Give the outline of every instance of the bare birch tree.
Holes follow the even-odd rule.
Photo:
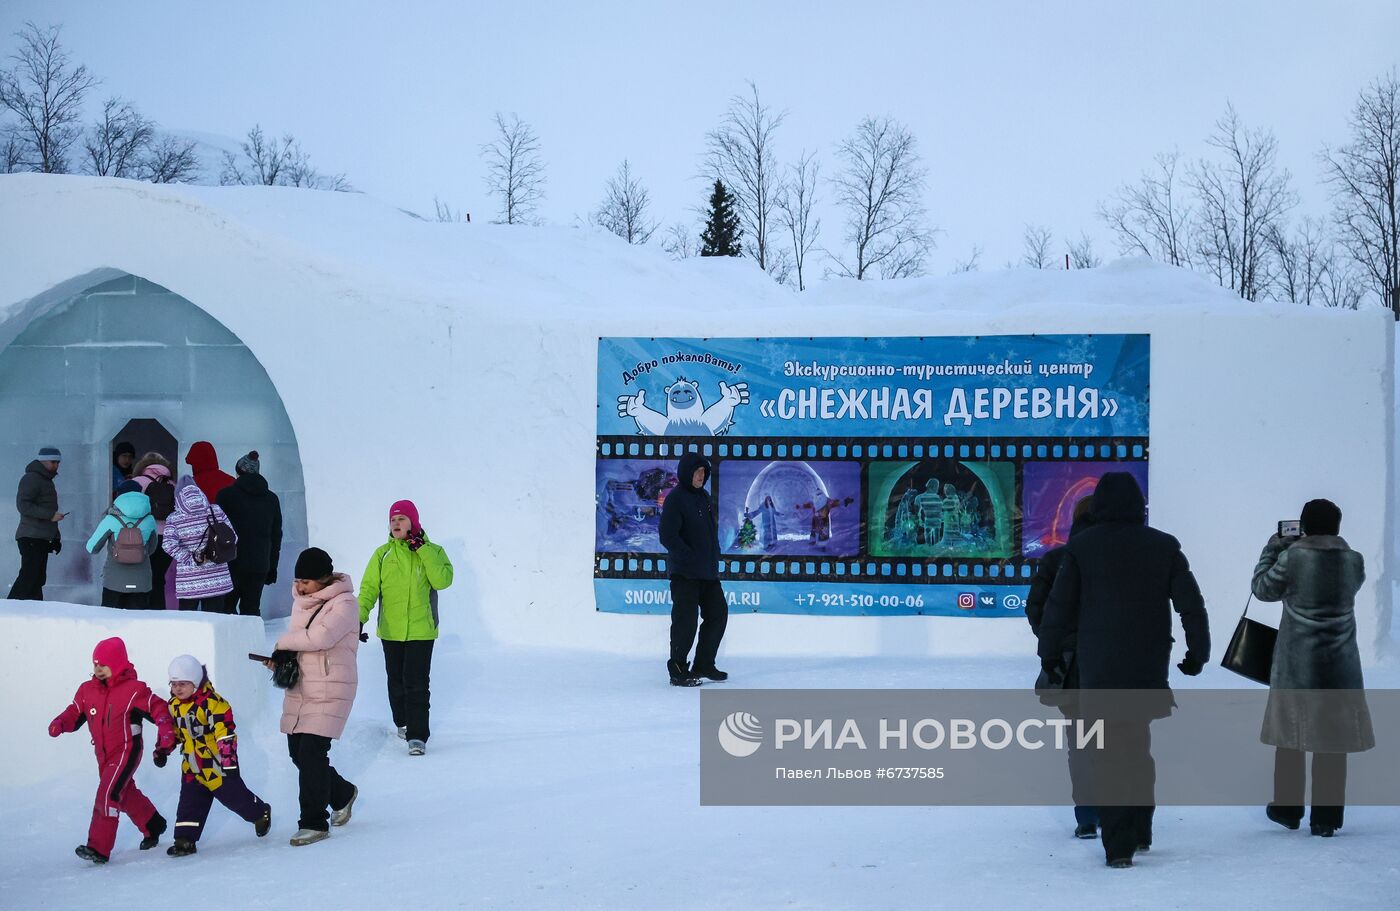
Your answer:
[[[1076,269],[1096,268],[1102,264],[1102,257],[1098,255],[1094,247],[1092,238],[1085,232],[1081,232],[1080,238],[1076,241],[1066,241],[1071,268]]]
[[[674,259],[685,259],[699,255],[700,241],[698,233],[692,227],[680,222],[676,222],[667,227],[662,244],[663,250]]]
[[[705,177],[722,181],[736,199],[746,251],[765,271],[772,273],[785,271],[787,258],[779,252],[785,245],[773,243],[774,216],[782,183],[782,168],[774,150],[774,136],[787,114],[762,103],[756,84],[749,81],[749,95],[732,96],[721,124],[706,135]]]
[[[542,198],[546,176],[538,138],[531,126],[513,113],[507,117],[498,112],[494,117],[496,137],[481,147],[481,154],[486,163],[486,183],[488,191],[499,198],[499,216],[495,222],[508,224],[537,223],[536,212]]]
[[[1336,149],[1324,148],[1321,154],[1325,178],[1332,192],[1335,219],[1344,247],[1368,279],[1372,290],[1400,321],[1400,82],[1394,69],[1360,92],[1349,119],[1351,142]]]
[[[624,159],[614,176],[607,181],[603,202],[589,215],[589,223],[603,228],[623,239],[630,244],[645,244],[651,239],[658,226],[657,222],[649,217],[648,211],[650,204],[649,191],[631,171],[629,162]]]
[[[776,195],[779,221],[787,236],[798,290],[805,290],[805,275],[808,257],[816,245],[821,229],[821,218],[814,215],[820,166],[813,153],[804,152],[795,164],[790,166],[786,182]]]
[[[220,177],[220,185],[285,185],[285,173],[291,161],[291,148],[295,141],[289,133],[280,139],[269,137],[255,124],[240,144],[240,153],[224,152],[223,157],[224,165]]]
[[[312,189],[342,192],[352,192],[353,188],[343,173],[325,174],[320,171],[312,164],[309,154],[305,152],[294,139],[289,149],[287,164],[283,172],[285,185]]]
[[[434,196],[435,220],[440,223],[449,223],[468,222],[470,217],[464,217],[464,213],[459,209],[455,209],[448,203]]]
[[[1047,227],[1028,224],[1024,227],[1023,238],[1023,247],[1022,264],[1031,268],[1043,270],[1053,268],[1055,264],[1054,255],[1051,251],[1052,233]]]
[[[221,185],[249,185],[292,186],[324,190],[349,191],[353,189],[344,174],[324,175],[313,166],[310,157],[291,133],[284,134],[280,139],[265,135],[258,124],[253,126],[240,144],[240,153],[225,152],[223,156],[224,164],[220,177]]]
[[[883,278],[911,277],[922,273],[924,261],[933,244],[932,233],[923,223],[925,210],[922,199],[926,178],[913,134],[891,117],[866,117],[838,147],[837,154],[844,166],[832,179],[837,204],[846,217],[845,239],[851,246],[849,260],[833,257],[837,274],[864,280],[876,271]]]
[[[195,151],[197,144],[194,140],[185,140],[169,134],[160,134],[150,145],[142,159],[138,172],[138,178],[154,183],[192,183],[200,177],[200,166]]]
[[[1271,295],[1280,300],[1311,306],[1320,300],[1320,290],[1324,274],[1329,264],[1330,244],[1323,231],[1322,226],[1315,218],[1304,218],[1299,227],[1290,236],[1280,227],[1270,233],[1268,241],[1272,249],[1275,262]]]
[[[129,102],[113,96],[105,102],[101,118],[90,128],[83,141],[85,153],[85,170],[93,175],[128,178],[137,176],[146,152],[155,135],[155,124],[141,115]]]
[[[1368,281],[1357,273],[1357,266],[1350,256],[1335,258],[1324,271],[1318,289],[1318,296],[1323,307],[1357,310],[1366,297]]]
[[[47,173],[65,173],[69,170],[71,149],[80,137],[85,95],[99,82],[82,64],[74,66],[60,41],[61,28],[55,25],[43,30],[31,21],[15,34],[20,46],[11,56],[12,69],[0,73],[0,109],[8,109],[19,119],[14,136],[24,150],[24,159],[31,169]]]
[[[1123,185],[1115,192],[1112,200],[1099,206],[1099,216],[1115,234],[1121,255],[1142,254],[1175,266],[1190,266],[1192,228],[1194,213],[1187,199],[1187,193],[1178,178],[1179,150],[1155,156],[1155,168],[1142,173],[1137,183]]]
[[[1195,249],[1200,258],[1200,265],[1216,277],[1221,285],[1230,288],[1247,300],[1255,300],[1269,289],[1274,262],[1269,237],[1283,228],[1288,213],[1296,203],[1289,172],[1277,165],[1277,141],[1271,130],[1245,128],[1232,104],[1225,111],[1206,143],[1221,152],[1222,161],[1201,160],[1192,168],[1188,179],[1196,194],[1198,215]]]
[[[955,260],[952,274],[962,274],[980,271],[980,262],[983,251],[980,245],[974,244],[968,257],[962,260]]]
[[[10,127],[0,127],[0,173],[15,173],[26,169],[25,143],[16,130]]]

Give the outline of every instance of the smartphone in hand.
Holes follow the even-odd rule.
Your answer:
[[[271,661],[271,657],[257,654],[255,653],[248,653],[248,658],[261,663]]]
[[[1301,521],[1297,519],[1291,520],[1281,520],[1278,524],[1278,535],[1282,538],[1302,537]]]

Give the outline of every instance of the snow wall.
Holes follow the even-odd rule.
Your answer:
[[[70,704],[77,689],[91,675],[90,651],[100,640],[119,635],[139,676],[160,697],[169,698],[168,665],[176,655],[191,654],[203,661],[217,688],[234,705],[236,725],[250,725],[266,713],[269,672],[246,657],[248,653],[265,653],[266,641],[262,622],[254,618],[156,611],[123,611],[57,602],[20,602],[0,600],[0,694],[0,725],[9,733],[0,754],[6,786],[20,787],[68,773],[90,776],[94,760],[87,726],[60,738],[60,749],[44,749],[38,754],[17,747],[46,740],[47,724]],[[148,752],[154,745],[152,727],[145,730]]]
[[[32,320],[39,301],[74,294],[120,270],[170,289],[215,317],[255,353],[280,393],[297,436],[305,477],[309,538],[355,578],[384,534],[388,503],[405,496],[418,502],[425,527],[457,564],[457,582],[442,598],[443,624],[471,640],[665,655],[666,617],[598,614],[592,601],[597,339],[601,336],[850,336],[1150,333],[1152,347],[1150,521],[1180,538],[1211,608],[1217,658],[1244,605],[1254,561],[1278,519],[1293,517],[1310,497],[1329,496],[1344,509],[1343,535],[1365,556],[1368,578],[1357,605],[1365,661],[1388,650],[1393,555],[1394,337],[1388,311],[1338,312],[1242,301],[1198,275],[1136,259],[1078,272],[1018,270],[882,283],[829,282],[800,295],[778,288],[746,260],[669,262],[663,254],[585,230],[429,223],[361,196],[269,188],[172,188],[89,177],[0,176],[0,339],[8,321]],[[808,617],[735,614],[724,645],[728,653],[1012,655],[1032,648],[1023,619]],[[1278,607],[1265,604],[1258,616],[1276,622]]]

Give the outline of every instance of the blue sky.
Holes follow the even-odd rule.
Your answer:
[[[1247,123],[1272,126],[1307,211],[1320,211],[1325,201],[1314,156],[1321,142],[1343,140],[1347,112],[1360,86],[1397,64],[1400,5],[1394,2],[1278,3],[1243,2],[917,3],[477,3],[247,2],[236,5],[145,2],[102,4],[64,0],[6,0],[0,10],[0,52],[14,48],[9,35],[27,19],[63,25],[70,52],[105,80],[101,92],[126,96],[166,127],[237,136],[255,121],[274,132],[293,131],[324,170],[344,171],[357,188],[400,206],[430,212],[435,194],[478,217],[491,215],[479,153],[495,110],[519,112],[539,133],[550,174],[542,215],[567,224],[597,204],[604,182],[625,156],[650,189],[658,220],[690,220],[706,189],[698,178],[705,131],[718,121],[728,98],[753,78],[767,102],[789,113],[777,139],[783,158],[816,149],[828,174],[836,167],[832,148],[865,114],[892,114],[915,130],[930,172],[927,202],[931,222],[942,230],[929,271],[942,273],[980,244],[984,270],[1018,257],[1025,223],[1047,224],[1059,239],[1089,230],[1109,253],[1110,241],[1093,214],[1098,201],[1173,146],[1194,157],[1229,98]],[[840,245],[839,215],[825,210],[822,242]]]

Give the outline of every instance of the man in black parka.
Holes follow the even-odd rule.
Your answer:
[[[238,538],[236,558],[228,564],[234,589],[227,597],[224,612],[259,617],[263,587],[276,584],[283,530],[280,501],[260,473],[260,461],[258,451],[251,451],[236,462],[236,481],[219,492],[216,502],[228,517]]]
[[[1075,837],[1085,839],[1097,838],[1099,819],[1097,809],[1080,799],[1087,791],[1091,757],[1087,751],[1071,747],[1068,752],[1068,762],[1075,805],[1074,810],[1076,822]],[[1025,605],[1025,613],[1033,633],[1038,639],[1046,605],[1066,551],[1063,545],[1050,550],[1042,557],[1032,579]],[[1058,703],[1066,718],[1074,718],[1073,697],[1065,691],[1078,689],[1077,663],[1073,660],[1074,636],[1071,632],[1062,641],[1063,654],[1069,657],[1062,671],[1062,689]],[[1068,537],[1071,541],[1092,525],[1093,496],[1089,495],[1081,498],[1074,506],[1072,522]]]
[[[1199,674],[1210,654],[1210,637],[1205,603],[1177,539],[1146,525],[1146,503],[1136,480],[1127,472],[1109,472],[1100,481],[1093,496],[1092,525],[1069,541],[1040,625],[1038,653],[1047,669],[1057,668],[1072,636],[1080,690],[1133,690],[1131,713],[1107,718],[1103,750],[1096,757],[1092,785],[1102,788],[1119,782],[1145,803],[1133,806],[1099,802],[1101,836],[1109,866],[1131,866],[1133,853],[1150,847],[1155,771],[1150,753],[1150,721],[1171,713],[1168,673],[1173,641],[1171,609],[1176,608],[1186,635],[1187,653],[1177,667],[1188,676]]]
[[[680,686],[694,686],[703,678],[719,681],[727,678],[727,674],[715,668],[715,658],[727,624],[728,607],[718,575],[720,551],[715,510],[705,486],[712,474],[711,463],[702,455],[690,451],[680,458],[677,470],[678,482],[665,498],[660,519],[660,539],[667,552],[667,564],[672,600],[672,618],[670,634],[670,659],[667,664],[670,683]],[[687,660],[700,618],[694,665],[688,665]]]

